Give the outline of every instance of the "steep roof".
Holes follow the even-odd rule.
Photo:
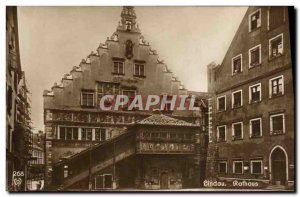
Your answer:
[[[137,123],[139,125],[151,125],[168,126],[198,126],[198,125],[186,122],[186,121],[181,120],[177,119],[161,114],[155,114],[149,117],[144,119]]]

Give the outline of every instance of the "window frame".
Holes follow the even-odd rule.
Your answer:
[[[81,106],[86,107],[94,107],[95,105],[95,93],[94,92],[82,91],[81,92]],[[85,105],[83,102],[83,96],[84,94],[93,95],[93,101],[92,105],[88,105],[88,100],[87,98],[87,102]]]
[[[104,128],[96,127],[98,128],[94,128],[94,134],[95,138],[94,136],[94,141],[99,141],[104,142],[102,141],[106,141],[106,129]],[[96,137],[96,133],[98,129],[99,133],[99,139],[97,140]],[[103,137],[102,133],[103,135],[104,133],[104,139]]]
[[[221,174],[227,174],[228,172],[228,162],[226,161],[218,161],[218,173]],[[225,167],[225,172],[220,172],[220,165],[221,163],[225,163],[226,169]]]
[[[233,174],[244,174],[244,162],[240,160],[236,160],[238,161],[233,161],[233,166],[232,164],[233,168]],[[240,173],[236,173],[235,166],[236,163],[242,163],[242,172]]]
[[[221,126],[217,126],[217,142],[226,142],[227,140],[227,129],[226,125],[219,125]],[[225,128],[225,137],[224,141],[220,141],[219,139],[220,139],[219,127],[220,128],[223,127]]]
[[[77,141],[81,140],[79,138],[79,133],[80,133],[79,129],[80,127],[73,126],[59,125],[58,124],[58,128],[59,132],[56,135],[56,139],[60,140],[71,141]],[[66,129],[68,128],[71,128],[72,130],[72,139],[67,139],[67,130],[65,130]],[[77,129],[77,139],[74,138],[74,129]],[[64,139],[61,138],[62,128],[64,128],[64,134]]]
[[[251,160],[250,163],[250,173],[255,175],[259,175],[263,174],[263,161],[261,160],[255,159],[257,160]],[[253,163],[255,162],[260,162],[261,163],[260,167],[261,165],[261,172],[259,173],[254,173],[253,170]]]
[[[262,118],[252,118],[254,119],[250,119],[249,122],[249,130],[250,138],[254,138],[258,137],[262,137]],[[253,135],[252,127],[252,123],[253,121],[257,121],[258,119],[260,122],[260,135],[259,136],[255,136],[255,137]]]
[[[273,134],[273,121],[272,119],[273,117],[282,116],[283,120],[282,121],[283,125],[281,126],[283,126],[283,130],[281,134],[285,134],[285,114],[283,113],[278,113],[274,114],[271,114],[270,117],[270,134],[273,135],[281,135],[279,134]]]
[[[118,75],[125,75],[125,65],[124,61],[116,60],[114,60],[113,63],[113,74]],[[118,63],[118,72],[115,72],[115,63]],[[122,72],[122,74],[120,71],[120,64],[122,64],[122,69],[123,67]]]
[[[261,44],[259,44],[253,47],[248,50],[249,62],[249,68],[253,68],[257,66],[261,65]],[[259,52],[259,61],[258,65],[253,65],[255,66],[251,65],[251,59],[252,55],[251,53],[254,49],[258,48]]]
[[[221,96],[217,97],[217,111],[220,112],[226,111],[226,95]],[[219,99],[223,98],[224,96],[225,100],[224,103],[225,101],[224,106],[224,110],[220,110],[219,107]]]
[[[145,64],[139,63],[134,63],[134,76],[137,77],[145,77]],[[141,75],[141,66],[143,66],[143,75]],[[136,67],[138,66],[139,73],[136,73]]]
[[[121,92],[123,96],[124,96],[124,95],[128,97],[128,103],[122,106],[124,108],[125,107],[126,108],[127,107],[128,108],[131,104],[133,100],[135,97],[136,95],[137,97],[137,90],[133,89],[121,89]],[[123,93],[125,92],[129,92],[134,93],[134,97],[130,97],[126,94]]]
[[[81,127],[81,136],[80,140],[83,141],[96,141],[93,139],[94,131],[94,127]],[[91,139],[88,139],[88,133],[87,129],[90,129],[91,133]],[[84,128],[86,133],[85,139],[83,139],[83,132]]]
[[[259,83],[249,86],[249,104],[251,104],[259,102],[262,100],[262,90],[261,83]],[[260,89],[259,96],[260,96],[259,100],[254,102],[253,100],[252,102],[252,88],[258,86]]]
[[[244,139],[243,130],[243,123],[241,120],[240,122],[236,122],[232,123],[232,138],[234,138],[234,140],[243,140]],[[241,124],[241,138],[239,138],[235,139],[235,132],[234,125],[238,125],[236,124]]]
[[[130,89],[121,89],[122,93],[122,95],[124,95],[129,96],[125,94],[123,93],[125,92],[132,92],[130,93],[134,92],[135,97],[136,95],[136,90]]]
[[[261,16],[261,8],[258,9],[249,14],[248,19],[249,29],[249,33],[254,31],[260,28],[261,26],[261,21],[262,23]],[[256,12],[259,12],[260,25],[258,26],[254,29],[252,29],[251,22],[251,18],[254,14],[258,13]]]
[[[273,98],[275,97],[284,95],[284,77],[285,76],[282,75],[269,79],[269,98]],[[282,94],[278,95],[273,95],[272,81],[273,81],[279,78],[282,78]]]
[[[232,58],[231,62],[232,60],[231,65],[232,63],[232,76],[236,75],[236,74],[244,72],[243,71],[243,60],[242,62],[243,58],[242,57],[242,53],[239,54]],[[241,68],[240,72],[236,72],[235,74],[234,69],[234,60],[236,60],[239,56],[241,60]]]
[[[284,53],[284,40],[283,33],[282,33],[280,34],[279,34],[269,39],[269,60],[271,60],[277,57],[279,57],[283,55]],[[282,41],[282,54],[281,54],[277,56],[271,56],[272,52],[271,50],[272,48],[271,44],[273,40],[278,39],[276,38],[281,37]]]
[[[238,107],[242,107],[243,105],[243,90],[242,89],[232,92],[232,109],[238,108]],[[234,104],[234,94],[238,92],[241,92],[241,105],[237,107],[235,107]]]

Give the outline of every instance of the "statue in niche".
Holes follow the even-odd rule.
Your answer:
[[[133,50],[134,42],[133,44],[131,40],[127,40],[125,44],[126,45],[125,56],[127,59],[131,59],[133,56]]]

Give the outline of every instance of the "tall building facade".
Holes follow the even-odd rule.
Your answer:
[[[46,186],[50,189],[113,189],[122,187],[155,189],[170,188],[199,187],[200,183],[200,177],[204,178],[204,172],[201,166],[206,164],[205,159],[207,139],[205,123],[206,103],[207,94],[188,91],[174,75],[163,61],[159,59],[157,52],[151,48],[149,44],[142,35],[136,21],[136,15],[133,7],[125,6],[121,13],[121,19],[116,31],[101,45],[77,66],[64,76],[60,84],[55,83],[51,90],[45,90],[43,95],[44,101],[45,142]],[[104,111],[99,108],[101,98],[107,95],[127,95],[131,101],[139,94],[144,102],[148,95],[157,95],[168,98],[172,95],[188,95],[187,101],[192,93],[196,98],[195,106],[201,107],[199,111],[170,111],[168,106],[160,110],[159,104],[149,110],[129,110],[127,105],[117,110],[110,110]],[[104,105],[112,104],[113,100],[105,100]],[[153,114],[156,109],[165,114]]]
[[[257,181],[260,186],[271,184],[276,185],[294,185],[295,154],[294,135],[295,131],[294,122],[294,92],[292,66],[289,15],[291,10],[287,7],[250,7],[246,13],[221,64],[217,65],[213,63],[208,66],[208,90],[213,95],[209,100],[209,142],[206,175],[208,179],[227,181],[238,180]]]
[[[6,136],[6,163],[7,189],[12,189],[12,177],[14,166],[14,162],[16,158],[13,152],[13,136],[15,121],[15,112],[16,102],[18,83],[19,81],[18,76],[21,72],[20,60],[18,42],[17,16],[17,11],[16,7],[7,7],[6,12],[6,60],[7,58],[6,65],[6,94],[7,96],[6,101],[7,105],[6,122],[7,129]]]
[[[6,117],[6,124],[7,128],[6,137],[6,164],[7,190],[12,191],[22,191],[26,190],[26,169],[27,163],[30,158],[29,149],[32,143],[32,136],[30,122],[30,111],[29,113],[30,106],[28,96],[28,91],[25,79],[25,75],[21,68],[18,33],[18,24],[17,7],[11,6],[6,7],[6,82],[6,106],[7,110]]]

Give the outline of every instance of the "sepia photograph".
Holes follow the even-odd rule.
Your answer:
[[[5,73],[6,87],[6,151],[5,188],[9,192],[199,192],[295,192],[296,133],[295,60],[295,8],[290,6],[143,6],[124,5],[120,6],[6,6],[6,49],[6,69]]]

